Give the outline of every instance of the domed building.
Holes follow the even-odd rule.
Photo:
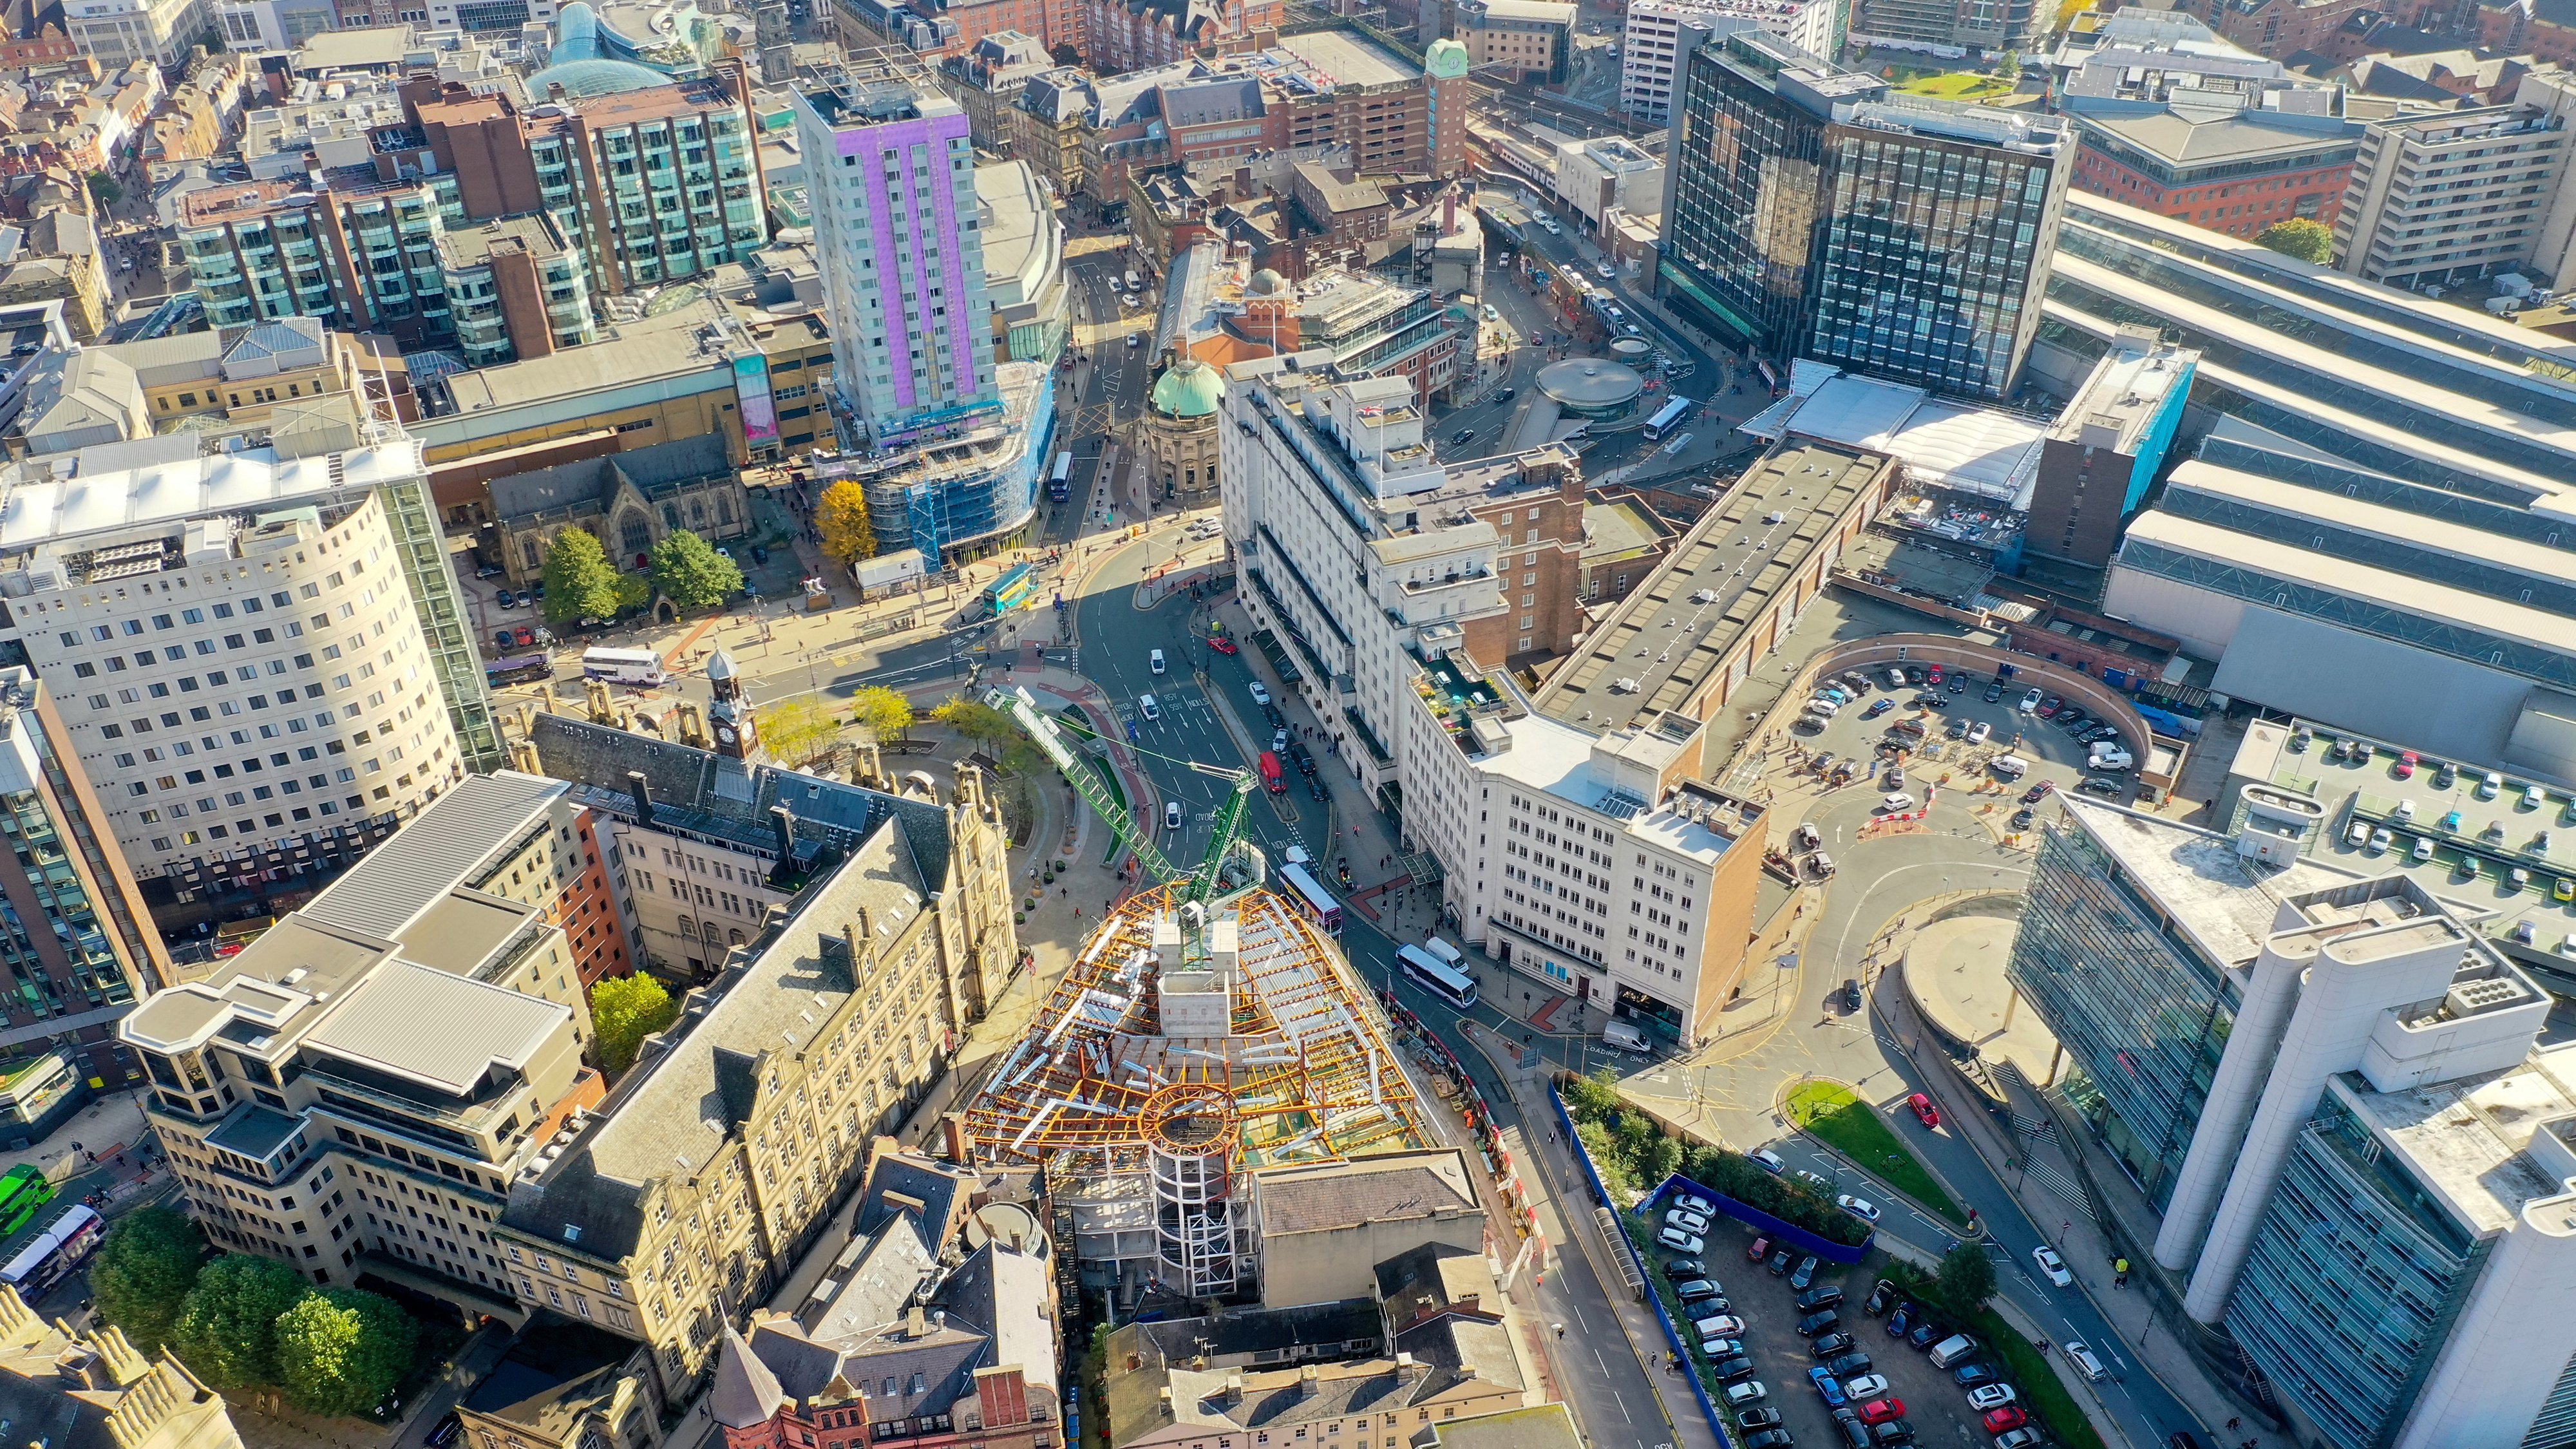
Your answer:
[[[1183,507],[1199,507],[1214,503],[1217,487],[1217,413],[1225,392],[1224,378],[1217,368],[1197,358],[1183,356],[1168,361],[1152,384],[1139,435],[1155,496]]]

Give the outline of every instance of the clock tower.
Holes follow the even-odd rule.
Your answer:
[[[759,753],[756,721],[752,705],[744,695],[743,682],[737,661],[720,646],[708,661],[705,672],[714,696],[708,714],[717,753],[738,760],[749,760]]]

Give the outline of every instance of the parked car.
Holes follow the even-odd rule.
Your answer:
[[[1723,1391],[1724,1398],[1729,1405],[1738,1407],[1757,1403],[1767,1397],[1767,1388],[1757,1380],[1727,1385]]]
[[[1748,1262],[1760,1262],[1771,1252],[1771,1240],[1766,1236],[1757,1236],[1745,1251]]]
[[[1710,1200],[1688,1193],[1677,1193],[1672,1200],[1671,1207],[1706,1216],[1714,1214],[1716,1210],[1714,1204]]]
[[[1820,1265],[1819,1259],[1813,1255],[1808,1255],[1801,1260],[1791,1276],[1791,1286],[1802,1293],[1809,1288]]]
[[[1892,1280],[1882,1278],[1877,1281],[1864,1309],[1870,1317],[1877,1317],[1885,1313],[1897,1300],[1897,1289]]]
[[[2053,782],[2043,780],[2026,791],[2019,798],[2021,804],[2033,805],[2038,803],[2055,788]]]
[[[1796,1301],[1798,1308],[1803,1312],[1810,1312],[1839,1306],[1843,1300],[1843,1290],[1837,1285],[1828,1284],[1812,1288],[1798,1295]]]
[[[1757,1370],[1749,1356],[1732,1355],[1712,1361],[1712,1370],[1721,1383],[1750,1378]]]
[[[494,630],[493,638],[495,646],[505,650],[514,647],[514,631],[507,628]]]
[[[1854,1341],[1848,1333],[1838,1332],[1819,1336],[1810,1342],[1810,1356],[1821,1362],[1849,1351],[1854,1347]]]
[[[1835,1330],[1839,1325],[1839,1315],[1835,1310],[1827,1309],[1811,1314],[1797,1323],[1796,1330],[1802,1337],[1812,1337]]]
[[[1689,1258],[1668,1260],[1664,1270],[1668,1279],[1676,1282],[1706,1277],[1705,1267],[1700,1260]]]
[[[1666,1249],[1696,1256],[1704,1250],[1703,1239],[1673,1227],[1666,1227],[1659,1232],[1657,1242]]]
[[[1722,1290],[1718,1283],[1704,1278],[1698,1278],[1676,1283],[1675,1288],[1676,1297],[1685,1304],[1721,1296]]]
[[[1741,1317],[1732,1315],[1720,1315],[1695,1322],[1694,1327],[1704,1338],[1729,1338],[1739,1336],[1747,1330],[1747,1325]]]
[[[1889,1382],[1884,1375],[1873,1373],[1849,1379],[1843,1386],[1846,1396],[1861,1400],[1884,1396],[1889,1389]]]
[[[1855,1351],[1841,1356],[1825,1365],[1846,1380],[1871,1373],[1874,1366],[1870,1356],[1864,1352]]]
[[[1818,1173],[1801,1169],[1790,1174],[1793,1178],[1808,1188],[1820,1194],[1831,1195],[1834,1185]]]
[[[1693,1233],[1705,1233],[1709,1224],[1709,1219],[1699,1213],[1677,1208],[1666,1213],[1665,1221],[1668,1226],[1678,1227]]]
[[[1917,1311],[1911,1303],[1902,1303],[1887,1318],[1886,1331],[1891,1336],[1902,1337],[1908,1332]]]
[[[1864,1422],[1875,1424],[1890,1421],[1903,1416],[1906,1410],[1903,1400],[1891,1397],[1867,1402],[1860,1406],[1859,1412]]]
[[[2029,1422],[2029,1416],[2023,1408],[2017,1405],[2009,1405],[1985,1412],[1981,1417],[1986,1431],[1998,1433],[2023,1427]]]
[[[1822,1365],[1809,1370],[1808,1376],[1816,1391],[1828,1406],[1840,1406],[1846,1402],[1846,1395],[1839,1379]]]
[[[2000,1380],[1999,1371],[1982,1361],[1960,1366],[1953,1371],[1953,1379],[1960,1387],[1973,1389],[1997,1385]]]
[[[1849,1214],[1874,1224],[1881,1220],[1881,1211],[1873,1203],[1845,1193],[1836,1197],[1837,1206]]]
[[[1265,685],[1257,678],[1249,682],[1249,695],[1255,704],[1261,706],[1271,706],[1272,699]]]
[[[1906,1105],[1926,1129],[1936,1129],[1942,1124],[1937,1107],[1925,1093],[1915,1092],[1908,1097]]]
[[[1785,1429],[1772,1428],[1753,1431],[1747,1434],[1743,1441],[1746,1449],[1794,1449],[1794,1439]]]
[[[1776,1176],[1784,1173],[1785,1165],[1783,1159],[1775,1152],[1767,1148],[1756,1148],[1746,1154],[1747,1158],[1757,1166]]]
[[[2033,688],[2026,692],[2018,706],[2021,713],[2032,713],[2039,710],[2045,697],[2041,689]]]
[[[2121,781],[2107,776],[2095,775],[2087,777],[2078,786],[2079,791],[2101,795],[2116,799],[2124,793],[2125,787]]]
[[[519,597],[509,590],[505,589],[498,592],[496,599],[499,608],[506,611],[520,607],[521,602]]]
[[[1990,703],[1999,702],[2004,691],[2004,686],[1998,682],[1988,686],[1983,695],[1984,701]]]
[[[1768,1263],[1768,1269],[1773,1276],[1783,1276],[1788,1272],[1792,1261],[1791,1255],[1787,1249],[1776,1249]]]
[[[2056,1251],[2044,1244],[2033,1250],[2032,1255],[2040,1270],[2052,1284],[2061,1288],[2071,1286],[2073,1281],[2071,1274]]]
[[[1970,1391],[1966,1399],[1971,1409],[1982,1412],[2013,1403],[2017,1397],[2016,1392],[2009,1383],[1988,1383]]]
[[[2011,1430],[1994,1438],[1993,1443],[1994,1449],[2037,1449],[2044,1441],[2038,1430],[2030,1426]]]
[[[1991,737],[1992,727],[1988,722],[1980,721],[1969,726],[1966,737],[1970,744],[1981,744]]]
[[[443,1449],[460,1435],[463,1427],[460,1418],[453,1412],[443,1418],[424,1440],[430,1449]]]
[[[1915,1325],[1907,1334],[1907,1343],[1918,1349],[1928,1349],[1934,1344],[1949,1336],[1950,1330],[1928,1316],[1919,1317]]]
[[[1778,1409],[1756,1407],[1743,1410],[1736,1415],[1739,1425],[1747,1429],[1774,1428],[1783,1423]]]

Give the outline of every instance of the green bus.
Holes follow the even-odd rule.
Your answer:
[[[0,1175],[0,1236],[14,1234],[27,1225],[41,1207],[53,1198],[55,1190],[35,1165],[21,1164]]]

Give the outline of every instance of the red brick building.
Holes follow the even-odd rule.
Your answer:
[[[2300,217],[2331,225],[2339,208],[2365,126],[2336,117],[2291,115],[2255,110],[2220,116],[2169,110],[2139,114],[2076,114],[2081,144],[2072,183],[2075,188],[2231,235],[2252,237],[2276,222]]]

